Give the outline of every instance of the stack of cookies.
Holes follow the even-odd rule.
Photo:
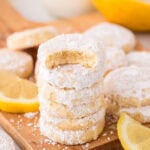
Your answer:
[[[42,134],[46,136],[50,139],[56,142],[69,145],[81,144],[92,140],[97,138],[102,131],[105,123],[105,114],[104,97],[103,86],[104,64],[105,59],[104,54],[104,47],[102,43],[95,41],[80,34],[67,34],[65,35],[60,35],[40,45],[38,52],[38,61],[36,69],[36,73],[37,83],[39,88],[40,114],[40,129]]]

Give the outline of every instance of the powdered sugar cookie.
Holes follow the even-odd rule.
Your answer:
[[[140,109],[136,109],[136,112],[142,108],[150,105],[150,69],[148,68],[144,68],[132,66],[128,67],[124,67],[111,72],[105,77],[104,82],[104,90],[106,97],[107,95],[109,105],[113,106],[112,103],[114,104],[117,109],[115,110],[118,111],[119,109],[128,108],[138,108]]]
[[[43,97],[52,101],[63,104],[68,106],[72,106],[86,104],[90,103],[95,102],[98,97],[102,97],[104,95],[103,86],[103,81],[99,81],[99,82],[94,84],[93,86],[89,88],[85,88],[80,90],[68,89],[60,89],[50,85],[51,84],[45,83],[43,84],[40,89],[40,92]]]
[[[126,66],[127,64],[126,55],[122,49],[109,47],[107,48],[106,49],[106,54],[105,69],[105,74],[106,74],[111,71],[120,67]]]
[[[102,121],[103,119],[104,121],[105,115],[105,109],[104,107],[100,107],[102,108],[95,113],[86,117],[85,117],[78,119],[68,119],[52,117],[51,115],[47,115],[49,114],[44,110],[41,111],[40,116],[40,117],[45,119],[46,121],[54,126],[55,126],[62,130],[83,130],[89,128],[94,125]]]
[[[85,117],[89,115],[93,114],[99,110],[103,105],[104,107],[104,101],[103,103],[104,95],[101,95],[101,97],[97,97],[94,102],[89,103],[85,104],[72,106],[68,106],[63,104],[57,103],[53,101],[51,101],[43,97],[43,96],[40,92],[39,96],[40,106],[40,111],[45,110],[47,113],[48,114],[54,117],[63,118],[68,118],[72,119]]]
[[[35,64],[34,72],[34,76],[37,83],[38,79],[36,78],[38,78],[39,70],[38,71],[39,65],[38,61],[36,61]]]
[[[104,80],[104,91],[106,95],[112,95],[114,99],[118,102],[120,106],[129,107],[138,107],[150,105],[150,69],[148,68],[144,68],[132,66],[130,67],[123,67],[119,69],[117,69],[108,74]]]
[[[18,52],[5,49],[0,49],[0,70],[4,70],[13,72],[14,73],[21,77],[27,77],[32,74],[33,68],[33,61],[32,57],[28,54],[24,52]]]
[[[20,32],[16,32],[10,35],[7,39],[7,46],[9,49],[16,50],[24,49],[37,46],[42,43],[57,35],[58,33],[56,29],[54,27],[50,26],[44,26],[46,27],[42,27],[31,29],[25,30]]]
[[[1,127],[0,128],[0,150],[16,150],[15,145],[15,144],[12,138],[3,131]]]
[[[38,54],[38,60],[40,65],[38,71],[39,69],[39,76],[43,76],[45,80],[51,84],[53,86],[55,86],[59,88],[69,88],[80,89],[91,86],[98,81],[103,78],[104,70],[104,48],[102,44],[97,42],[92,39],[88,38],[85,37],[80,34],[67,34],[65,35],[61,35],[54,38],[53,39],[46,42],[39,47]]]
[[[63,89],[63,88],[67,89],[71,89],[80,90],[84,88],[88,88],[92,86],[98,81],[103,79],[102,72],[103,72],[104,74],[104,70],[101,72],[100,70],[93,71],[93,70],[89,68],[85,68],[82,66],[78,64],[76,65],[63,65],[63,66],[52,69],[47,69],[41,66],[39,66],[38,71],[39,72],[38,76],[41,77],[47,82],[53,86]]]
[[[141,67],[150,67],[150,52],[146,52],[142,51],[143,52],[139,52],[133,51],[135,52],[131,52],[127,54],[127,57],[128,65],[133,65]]]
[[[89,128],[87,128],[83,130],[62,130],[54,126],[52,126],[52,124],[47,122],[47,121],[42,118],[40,118],[40,129],[41,133],[53,141],[59,143],[69,145],[73,145],[82,144],[88,142],[90,142],[92,140],[96,140],[102,131],[104,127],[105,121],[104,119],[100,120],[102,121],[98,123]]]
[[[122,112],[126,112],[127,113],[134,118],[139,121],[143,123],[147,123],[150,122],[150,105],[148,106],[136,108],[134,107],[126,108],[122,108],[119,110],[119,114]]]
[[[135,45],[136,45],[136,41],[135,36],[131,31],[119,25],[111,23],[105,22],[100,24],[99,24],[87,30],[84,34],[87,36],[89,36],[95,38],[100,41],[102,41],[104,42],[106,46],[115,47],[121,48],[122,49],[126,52],[128,52],[134,49]]]

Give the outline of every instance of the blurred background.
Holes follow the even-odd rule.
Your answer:
[[[33,21],[38,22],[43,22],[52,21],[57,19],[68,18],[81,15],[92,12],[93,11],[97,11],[98,9],[98,12],[103,14],[105,18],[112,22],[121,24],[135,31],[138,31],[137,36],[137,37],[141,43],[142,42],[146,48],[150,48],[150,37],[149,33],[150,29],[150,0],[121,0],[123,1],[117,0],[9,0],[9,1],[20,14],[26,18]]]
[[[12,5],[25,17],[30,20],[39,22],[40,21],[44,22],[61,18],[67,18],[84,14],[94,10],[94,7],[91,0],[9,0]]]

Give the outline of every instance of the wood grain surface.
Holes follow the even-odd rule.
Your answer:
[[[111,121],[107,121],[107,123],[106,127],[104,131],[98,139],[98,140],[91,142],[85,145],[75,146],[68,146],[64,145],[56,144],[50,141],[46,138],[41,135],[40,134],[38,123],[39,114],[36,115],[32,118],[28,118],[23,115],[25,114],[13,114],[2,112],[0,112],[0,124],[12,137],[18,144],[21,148],[21,149],[32,150],[44,150],[56,150],[60,149],[60,150],[64,149],[65,150],[70,149],[74,150],[87,149],[113,150],[120,150],[122,149],[117,137],[115,126]],[[81,32],[92,26],[105,20],[99,13],[93,13],[88,15],[82,16],[76,18],[56,21],[55,22],[43,23],[35,23],[24,19],[21,15],[17,13],[7,1],[8,0],[0,0],[0,47],[5,47],[6,45],[6,39],[8,35],[14,32],[35,27],[49,25],[55,26],[59,32],[60,33],[64,33]],[[36,60],[36,48],[32,49],[28,49],[27,52],[28,52],[33,55],[33,56]],[[137,46],[141,48],[141,44],[140,46]]]

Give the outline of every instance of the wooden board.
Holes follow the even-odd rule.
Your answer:
[[[53,141],[51,144],[51,141],[44,137],[40,135],[38,124],[39,113],[32,118],[28,118],[23,115],[25,114],[11,114],[2,112],[1,114],[0,112],[0,121],[2,126],[16,141],[20,146],[22,149],[41,150],[44,148],[53,150],[62,149],[66,147],[67,147],[68,150],[77,150],[97,148],[101,146],[103,146],[101,148],[102,150],[106,150],[109,147],[111,147],[111,149],[115,149],[117,150],[121,149],[121,148],[120,144],[116,144],[115,140],[117,140],[116,131],[115,125],[111,122],[107,122],[108,125],[105,126],[107,127],[98,140],[91,142],[88,144],[83,145],[79,146],[67,146],[53,143]]]
[[[33,150],[52,149],[50,150],[65,149],[72,149],[74,150],[79,149],[77,150],[84,149],[92,149],[111,150],[115,149],[116,150],[120,150],[122,149],[120,144],[117,138],[116,130],[115,126],[112,121],[108,119],[106,127],[104,131],[100,137],[95,141],[89,143],[89,144],[77,146],[68,146],[57,144],[55,144],[51,142],[40,134],[38,124],[38,119],[39,114],[38,114],[32,118],[27,118],[22,114],[12,114],[1,112],[0,113],[0,125],[12,136],[22,149]],[[83,31],[92,26],[105,20],[99,13],[93,13],[85,16],[81,16],[73,19],[68,19],[47,23],[34,23],[30,21],[26,20],[15,11],[9,4],[6,0],[0,0],[0,47],[5,47],[6,45],[5,41],[8,35],[12,33],[12,32],[19,31],[24,29],[36,27],[38,26],[51,25],[56,27],[60,33],[82,32]],[[31,54],[36,58],[36,48],[33,49],[30,49],[26,51],[30,53]],[[138,49],[142,48],[143,47],[139,44]]]

